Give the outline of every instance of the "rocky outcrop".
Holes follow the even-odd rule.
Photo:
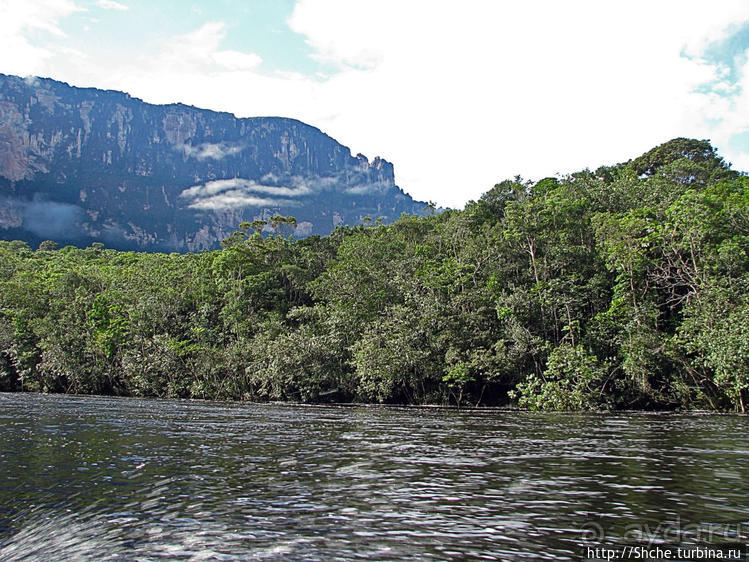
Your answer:
[[[278,214],[297,217],[297,235],[326,234],[339,224],[358,224],[365,215],[390,221],[404,213],[421,213],[425,203],[416,202],[394,184],[393,165],[377,157],[371,162],[363,155],[352,156],[349,149],[317,129],[294,119],[272,117],[246,118],[180,105],[153,106],[121,92],[76,88],[54,80],[0,75],[0,238],[22,239],[34,244],[45,239],[78,246],[98,240],[115,249],[191,251],[214,248],[241,223]]]

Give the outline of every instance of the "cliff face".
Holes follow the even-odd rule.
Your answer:
[[[77,88],[49,79],[24,79],[0,74],[0,238],[27,240],[31,245],[48,238],[63,244],[86,244],[98,240],[115,249],[193,251],[218,247],[219,242],[234,231],[239,223],[279,214],[297,217],[296,236],[327,233],[340,224],[358,224],[364,216],[393,220],[403,213],[421,213],[425,203],[415,202],[394,184],[393,165],[376,157],[371,163],[362,155],[352,156],[350,150],[315,128],[295,120],[283,118],[237,118],[227,113],[219,113],[181,105],[152,106],[121,92]]]

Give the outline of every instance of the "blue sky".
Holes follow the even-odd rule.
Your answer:
[[[235,0],[215,0],[208,2],[133,0],[103,4],[91,0],[76,3],[87,11],[78,11],[61,21],[60,29],[68,36],[68,43],[84,51],[95,45],[126,54],[133,51],[131,42],[134,38],[144,49],[156,51],[165,37],[183,35],[200,28],[208,21],[226,22],[226,33],[221,46],[229,50],[258,54],[263,60],[261,69],[268,72],[281,71],[300,72],[310,75],[335,70],[314,60],[313,53],[304,36],[291,30],[287,23],[292,14],[295,4],[294,0],[257,0],[246,2]]]
[[[523,2],[404,0],[211,0],[1,0],[0,5],[0,73],[47,76],[77,85],[123,90],[152,103],[178,102],[235,113],[239,116],[284,115],[317,126],[356,152],[393,161],[398,184],[417,198],[457,207],[479,196],[498,181],[518,174],[534,179],[625,160],[673,137],[709,138],[736,168],[749,171],[749,4],[746,0],[680,1],[527,0]]]

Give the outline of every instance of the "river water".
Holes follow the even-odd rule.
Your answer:
[[[501,559],[579,560],[584,545],[601,545],[638,536],[668,543],[698,540],[746,542],[749,520],[749,417],[726,415],[662,414],[544,414],[521,412],[480,412],[364,407],[314,407],[0,393],[0,560],[204,560]]]

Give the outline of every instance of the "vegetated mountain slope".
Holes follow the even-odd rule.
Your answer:
[[[122,92],[77,88],[50,79],[22,78],[0,74],[0,238],[24,240],[33,245],[48,238],[62,244],[84,245],[97,240],[118,249],[193,251],[217,247],[241,222],[268,218],[273,215],[294,216],[297,220],[294,235],[326,234],[339,224],[358,224],[366,216],[390,221],[405,213],[421,213],[426,204],[414,201],[394,184],[393,164],[376,157],[371,163],[362,155],[352,156],[349,149],[315,128],[293,119],[273,117],[243,118],[178,104],[161,106],[147,104]]]

